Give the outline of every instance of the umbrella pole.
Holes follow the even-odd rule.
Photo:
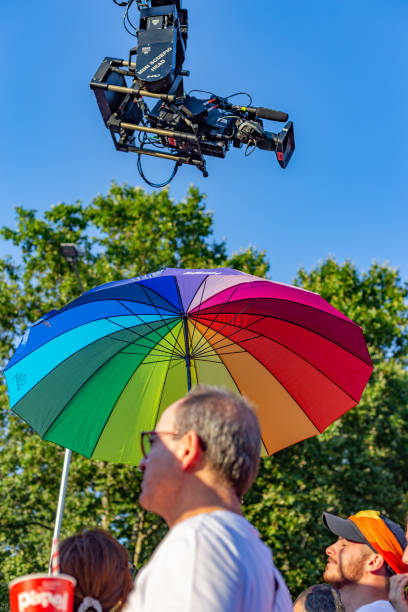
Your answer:
[[[191,387],[191,358],[189,350],[189,340],[187,324],[187,315],[183,314],[183,324],[184,336],[186,351],[186,356],[185,356],[187,372],[187,379],[188,391],[190,391]]]
[[[54,555],[58,555],[58,545],[63,513],[69,469],[72,453],[71,449],[65,449],[64,461],[61,479],[57,509],[56,513],[52,545],[48,574],[51,575]]]

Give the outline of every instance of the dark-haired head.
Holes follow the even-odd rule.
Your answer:
[[[73,576],[77,582],[74,597],[74,612],[76,612],[86,598],[88,603],[94,600],[94,605],[90,605],[85,609],[93,609],[100,612],[98,602],[103,612],[107,612],[113,608],[120,610],[133,586],[132,579],[130,574],[128,554],[125,548],[107,532],[99,529],[91,529],[67,538],[60,544],[60,564],[61,572]]]
[[[328,584],[317,584],[308,588],[299,595],[294,604],[294,612],[344,612],[344,607],[341,601],[340,594],[335,588]]]

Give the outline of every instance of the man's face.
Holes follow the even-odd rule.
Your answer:
[[[361,579],[364,573],[365,560],[371,553],[370,548],[365,544],[352,541],[339,537],[338,540],[326,549],[327,558],[327,564],[322,578],[328,583],[339,589],[346,584],[355,583]]]
[[[155,513],[166,519],[168,508],[176,503],[182,472],[179,460],[176,455],[177,446],[180,442],[179,438],[170,434],[176,433],[175,424],[175,417],[178,401],[167,408],[163,413],[154,430],[157,435],[153,436],[149,454],[140,462],[139,467],[143,472],[143,477],[139,502],[147,510]]]

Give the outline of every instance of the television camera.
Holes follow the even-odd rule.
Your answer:
[[[151,186],[162,187],[171,181],[182,164],[194,165],[207,177],[205,156],[224,158],[230,146],[240,148],[245,145],[245,155],[252,153],[255,148],[275,152],[278,162],[283,169],[287,166],[295,148],[293,124],[289,121],[279,133],[265,131],[262,119],[284,122],[289,118],[286,113],[262,107],[254,107],[249,93],[249,106],[243,106],[231,103],[232,98],[244,92],[223,97],[214,93],[194,90],[185,95],[183,77],[189,76],[189,71],[183,70],[188,34],[188,13],[181,5],[183,0],[129,0],[123,1],[113,0],[117,5],[125,7],[124,24],[126,30],[137,38],[137,45],[130,50],[128,60],[106,57],[99,67],[90,84],[106,126],[109,130],[117,150],[138,153],[138,170],[144,180]],[[152,183],[144,175],[141,162],[142,154],[175,161],[175,165],[170,178],[161,184]],[[130,17],[130,8],[136,4],[140,12],[139,28],[135,27]],[[193,93],[207,94],[204,98],[191,95]],[[146,100],[154,100],[154,105],[149,107]]]

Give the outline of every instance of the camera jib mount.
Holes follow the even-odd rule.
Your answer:
[[[128,13],[135,1],[123,2],[113,0],[116,4],[126,7],[124,21],[126,30],[137,37],[137,45],[130,50],[128,60],[106,57],[90,83],[106,126],[109,130],[117,150],[138,153],[138,168],[143,180],[157,188],[171,182],[181,164],[194,165],[207,177],[205,155],[223,158],[231,145],[239,148],[246,144],[246,156],[257,148],[274,152],[281,167],[286,167],[295,149],[293,123],[288,121],[280,134],[264,130],[262,119],[286,122],[289,116],[285,113],[266,108],[251,106],[251,96],[249,106],[239,106],[231,103],[232,96],[222,97],[211,92],[200,92],[207,94],[207,98],[200,98],[184,93],[183,77],[188,77],[190,72],[183,70],[187,42],[188,26],[187,10],[181,7],[181,0],[152,0],[148,2],[136,1],[140,12],[139,29],[135,28]],[[172,160],[176,163],[169,179],[161,184],[151,183],[144,175],[141,164],[141,154]],[[145,99],[153,100],[155,104],[149,108]]]

